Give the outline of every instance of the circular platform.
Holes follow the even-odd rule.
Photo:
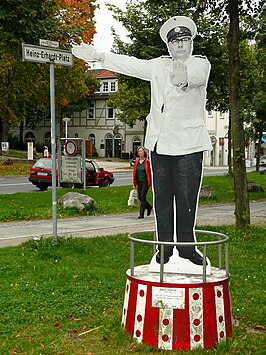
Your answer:
[[[149,282],[153,283],[160,283],[160,274],[157,272],[150,272],[150,265],[142,265],[134,267],[134,276],[131,276],[131,272],[129,268],[126,273],[128,278],[132,280],[134,279],[138,280],[139,283],[143,282],[147,285]],[[203,284],[203,280],[202,275],[182,274],[175,274],[166,272],[164,275],[164,280],[163,285],[168,284],[194,284],[192,285],[199,284]],[[206,283],[219,283],[224,280],[228,279],[228,277],[225,270],[212,267],[211,270],[211,274],[206,276]]]
[[[128,269],[126,274],[127,278],[121,324],[131,336],[141,343],[168,350],[190,350],[198,347],[205,348],[213,347],[217,342],[224,341],[231,336],[232,330],[231,310],[229,288],[229,278],[224,270],[212,268],[204,283],[200,275],[173,274],[164,273],[164,282],[160,282],[160,275],[149,271],[149,265],[142,265],[134,268],[134,277]]]

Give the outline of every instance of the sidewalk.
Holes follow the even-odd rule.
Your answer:
[[[140,221],[137,218],[137,213],[116,214],[96,216],[89,216],[77,218],[58,219],[57,224],[57,236],[87,237],[104,236],[118,234],[122,234],[136,232],[140,232],[146,230],[155,230],[154,216],[146,217]],[[42,236],[52,236],[53,232],[53,220],[36,220],[34,221],[11,222],[1,223],[0,236],[0,247],[12,246],[17,245],[31,238],[39,238]],[[211,226],[228,225],[232,225],[235,223],[234,212],[234,204],[227,204],[225,205],[213,205],[200,207],[198,211],[197,225],[202,226],[213,225]],[[266,226],[266,201],[250,202],[251,214],[251,223],[253,224]]]
[[[130,168],[129,161],[125,160],[122,160],[118,158],[95,158],[97,159],[93,159],[99,166],[107,170],[114,172],[133,171],[133,167]],[[224,171],[225,175],[228,171],[228,167],[224,166],[204,166],[204,171],[210,171],[215,170],[220,171]],[[255,165],[251,167],[247,168],[247,172],[256,170],[255,169]]]
[[[96,158],[97,159],[92,159],[100,166],[98,167],[103,168],[106,170],[118,172],[120,171],[124,171],[126,170],[131,171],[129,161],[125,160],[118,159]]]

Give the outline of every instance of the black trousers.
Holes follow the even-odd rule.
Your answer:
[[[153,174],[154,203],[156,219],[158,241],[174,241],[174,233],[176,231],[177,241],[184,242],[195,242],[194,228],[199,191],[201,183],[203,152],[199,152],[191,154],[179,156],[170,156],[157,154],[156,150],[151,152],[151,158]],[[195,251],[195,247],[185,246],[187,247],[178,247],[180,255],[185,256],[189,255]],[[174,226],[174,210],[176,218],[176,223]]]
[[[145,209],[150,210],[151,210],[152,206],[149,203],[146,198],[149,188],[147,180],[143,181],[139,181],[138,184],[138,199],[140,200],[141,204],[140,209],[140,213],[139,211],[140,216],[144,216]]]

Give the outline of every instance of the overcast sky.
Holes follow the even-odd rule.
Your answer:
[[[95,48],[103,52],[109,52],[112,46],[113,40],[111,33],[111,27],[114,26],[116,31],[120,35],[121,39],[126,40],[126,31],[121,24],[115,21],[112,16],[112,12],[108,11],[107,6],[106,8],[105,3],[110,3],[114,4],[123,10],[125,9],[126,5],[126,0],[97,0],[96,2],[100,7],[96,10],[95,14],[96,22],[96,30],[97,32],[93,40]]]

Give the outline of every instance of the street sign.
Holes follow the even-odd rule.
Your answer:
[[[32,62],[53,64],[57,65],[66,66],[72,66],[73,64],[73,57],[71,52],[66,50],[51,48],[44,47],[40,46],[36,46],[22,43],[22,55],[23,61],[28,61]]]
[[[71,183],[82,183],[81,166],[81,158],[79,155],[78,157],[62,156],[62,182]]]
[[[1,147],[2,151],[7,151],[8,153],[9,147],[9,142],[1,142]]]
[[[68,140],[65,144],[65,151],[67,155],[71,156],[75,155],[76,151],[77,151],[77,147],[75,142],[71,140]]]
[[[42,46],[50,47],[55,48],[59,48],[59,42],[48,40],[43,39],[39,39],[39,45]]]

